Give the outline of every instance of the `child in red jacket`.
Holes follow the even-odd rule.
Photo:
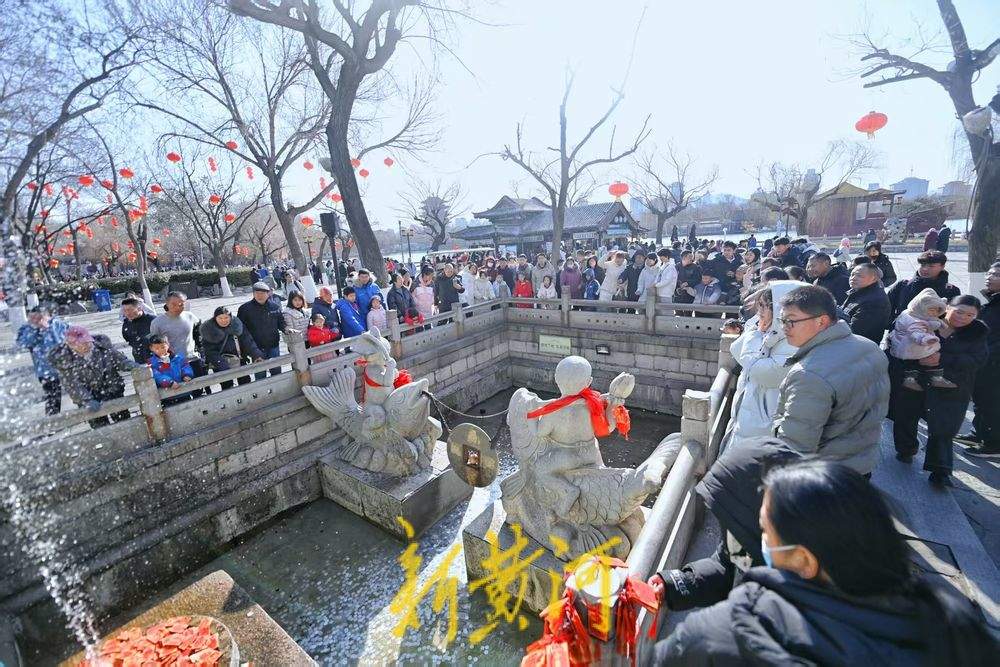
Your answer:
[[[523,273],[518,273],[512,296],[516,298],[534,298],[534,293],[531,281],[527,279],[526,275]],[[522,308],[531,308],[534,306],[530,304],[519,304],[515,307]]]
[[[317,347],[334,341],[341,337],[338,329],[325,329],[325,317],[319,313],[314,313],[311,318],[306,332],[307,342],[307,347]],[[334,357],[334,353],[327,353],[313,357],[313,362],[319,362],[328,360]]]

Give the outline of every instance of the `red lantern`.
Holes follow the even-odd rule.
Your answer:
[[[339,240],[335,240],[335,247],[337,250],[341,250],[342,246],[342,244],[340,240],[338,239]]]
[[[347,242],[347,248],[352,248],[354,244],[353,241],[353,239],[348,239]]]
[[[356,158],[351,160],[351,165],[355,168],[357,168],[361,166],[361,160],[358,158]]]
[[[72,237],[72,231],[69,229],[65,229],[67,230],[63,230],[63,235],[67,237]]]
[[[39,224],[35,226],[34,231],[36,234],[41,233],[45,233],[47,230],[46,226],[43,224]]]
[[[158,258],[158,253],[154,251],[148,251],[147,254],[149,258],[154,260]]]
[[[362,178],[366,178],[369,176],[370,172],[366,169],[361,169],[358,173]]]
[[[166,156],[167,160],[173,163],[181,162],[182,157],[178,153],[174,152],[169,152]]]
[[[215,157],[209,157],[207,161],[211,172],[213,172],[213,173],[217,171],[217,164],[214,158]]]
[[[51,183],[46,183],[44,186],[44,191],[45,195],[49,196],[53,196],[53,187]]]
[[[306,227],[310,226],[314,224],[314,222],[312,218],[307,216],[303,216],[300,221],[302,225],[306,226]]]
[[[50,258],[48,262],[49,267],[54,269],[58,268],[60,264],[59,260],[54,258]]]
[[[114,182],[109,179],[105,179],[101,181],[101,185],[106,189],[110,190],[114,188]]]
[[[111,243],[111,248],[113,252],[118,253],[120,250],[120,243],[116,241],[115,241]]]
[[[386,157],[383,161],[386,166],[388,167],[392,167],[394,163],[394,160],[390,157]]]
[[[85,232],[86,236],[87,236],[88,240],[93,240],[94,236],[94,233],[92,229],[88,228],[87,228]]]
[[[254,180],[254,172],[253,168],[248,166],[246,169],[247,178],[250,180]]]
[[[151,193],[156,194],[162,193],[163,189],[160,185],[156,184],[151,184],[150,189]]]
[[[148,210],[148,202],[145,196],[140,196],[139,199],[140,204],[139,205],[140,210],[144,211],[144,212]]]
[[[331,200],[335,202],[340,202],[342,201],[342,197],[343,196],[338,193],[332,193],[330,196]]]
[[[224,217],[224,221],[227,223],[231,223],[235,221],[236,217],[235,214],[231,213],[227,213]]]
[[[860,119],[854,126],[857,131],[866,133],[869,139],[873,139],[876,131],[884,127],[887,123],[888,119],[887,115],[879,112],[871,111]]]
[[[135,262],[137,259],[137,254],[133,252],[129,252],[127,256],[127,260],[130,264],[131,263]]]
[[[99,226],[103,226],[104,224],[104,216],[98,216],[97,220],[96,218],[97,223]]]
[[[220,196],[216,194],[212,194],[209,198],[210,205],[215,206],[219,205],[222,201]]]
[[[312,170],[314,167],[313,163],[309,162],[311,161],[306,160],[303,164],[303,167],[307,170]]]
[[[158,246],[160,245],[162,241],[161,240],[160,238],[153,238],[152,240],[152,244]]]
[[[319,179],[321,189],[325,189],[326,187],[326,180],[324,177],[320,177],[320,181]]]
[[[144,216],[144,212],[139,209],[131,209],[128,214],[130,220],[135,221],[139,220]]]
[[[130,249],[134,249],[135,247],[135,243],[131,239],[127,241],[127,245]]]
[[[94,178],[89,175],[81,175],[78,179],[79,184],[84,187],[88,187],[94,183]]]
[[[236,141],[230,140],[231,141],[227,141],[225,145],[229,149],[234,151],[238,149],[238,144]]]
[[[116,217],[112,217],[110,221],[111,226],[115,228],[117,228],[119,225],[118,219]]]
[[[617,181],[610,185],[608,190],[611,195],[618,199],[619,199],[623,196],[629,192],[629,186],[625,183]]]
[[[26,187],[29,189],[27,190],[33,191],[37,190],[38,186],[37,183],[33,182],[29,182]]]
[[[118,173],[122,178],[126,179],[130,179],[134,177],[134,173],[129,167],[125,167],[120,169]]]
[[[40,216],[43,220],[47,218],[51,212],[47,209],[42,209],[40,212]]]

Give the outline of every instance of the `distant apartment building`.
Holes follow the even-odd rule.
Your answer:
[[[952,181],[944,184],[939,190],[939,193],[942,197],[958,199],[971,197],[972,191],[972,186],[964,181]]]
[[[913,200],[918,198],[927,196],[928,192],[929,180],[915,177],[907,177],[898,182],[892,184],[891,189],[895,191],[905,190],[902,196],[903,200]]]

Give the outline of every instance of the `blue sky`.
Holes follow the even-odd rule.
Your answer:
[[[733,0],[617,0],[497,0],[476,10],[483,20],[504,25],[493,27],[467,22],[459,26],[451,46],[462,61],[443,56],[437,106],[444,119],[439,148],[417,160],[403,156],[391,170],[374,155],[365,197],[371,217],[384,227],[396,226],[397,191],[407,188],[407,170],[426,180],[460,180],[467,192],[467,209],[486,209],[518,179],[525,195],[532,189],[516,166],[492,156],[473,161],[479,155],[499,150],[514,137],[515,123],[524,120],[526,145],[543,149],[556,141],[557,113],[566,65],[576,69],[576,83],[570,107],[570,137],[578,137],[607,104],[627,62],[632,34],[643,7],[648,5],[624,102],[615,117],[620,142],[637,130],[646,114],[652,114],[653,142],[662,146],[671,140],[707,167],[717,163],[720,176],[715,191],[746,195],[756,187],[750,172],[760,159],[807,163],[818,160],[829,140],[862,138],[852,125],[870,109],[887,113],[890,124],[875,139],[884,156],[882,168],[858,180],[890,183],[911,174],[931,179],[933,188],[957,176],[951,141],[957,122],[945,91],[932,82],[921,79],[866,91],[848,72],[859,64],[843,37],[871,25],[876,33],[897,41],[914,35],[917,21],[930,33],[942,31],[934,0],[763,0],[756,2]],[[996,0],[956,0],[972,45],[981,47],[1000,35],[1000,3]],[[977,102],[985,103],[1000,83],[999,61],[977,82]],[[404,77],[426,66],[411,50],[400,49],[394,69]],[[606,184],[617,177],[627,180],[633,169],[627,164],[596,174],[602,184],[594,199],[607,199]],[[941,53],[922,56],[941,68],[950,58]],[[606,150],[606,135],[593,142],[594,150]]]

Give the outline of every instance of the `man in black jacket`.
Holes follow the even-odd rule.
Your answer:
[[[946,255],[940,251],[932,250],[921,253],[918,257],[919,268],[914,277],[896,282],[888,291],[888,295],[892,309],[891,314],[893,322],[901,312],[907,308],[911,300],[922,290],[926,288],[932,288],[938,296],[949,301],[956,296],[961,295],[961,290],[948,282],[948,273],[944,269],[947,259]]]
[[[801,266],[802,264],[800,252],[798,248],[792,245],[789,237],[780,237],[774,241],[773,248],[771,256],[777,259],[779,267],[784,268],[791,266]]]
[[[134,360],[138,363],[146,363],[150,356],[147,339],[150,332],[150,326],[155,318],[151,315],[144,312],[138,299],[134,298],[127,298],[122,301],[122,309],[125,316],[121,331],[122,338],[130,345]]]
[[[737,286],[736,279],[736,271],[743,263],[741,259],[736,253],[736,244],[731,241],[725,241],[723,245],[722,251],[714,257],[711,263],[713,274],[720,282],[724,292],[729,293]]]
[[[319,293],[312,305],[312,315],[319,314],[324,315],[324,328],[332,331],[339,330],[339,318],[334,304],[334,300],[332,291],[328,286],[324,286],[319,289]]]
[[[441,275],[436,278],[435,285],[435,301],[439,309],[439,313],[443,314],[450,311],[454,303],[458,303],[461,299],[460,294],[464,292],[465,288],[460,277],[456,273],[454,264],[449,262],[444,267]]]
[[[270,286],[262,282],[253,284],[253,298],[240,306],[237,312],[237,316],[266,359],[271,359],[280,356],[280,332],[284,331],[285,326],[280,303],[272,297]],[[281,367],[270,369],[271,375],[281,374]],[[256,380],[263,379],[267,373],[255,373]]]
[[[820,252],[811,256],[806,265],[806,272],[813,280],[813,284],[823,287],[832,293],[835,301],[838,305],[843,303],[850,288],[848,273],[843,264],[839,263],[832,265],[832,260],[828,254]]]
[[[867,338],[879,345],[890,322],[891,306],[888,298],[880,282],[880,270],[873,264],[868,263],[854,266],[849,277],[850,288],[842,305],[842,309],[854,334]]]
[[[958,436],[956,440],[970,445],[966,452],[971,455],[986,458],[1000,458],[1000,383],[996,380],[1000,369],[1000,262],[993,264],[986,276],[986,287],[982,292],[987,302],[980,312],[979,318],[990,328],[987,337],[989,356],[984,367],[978,370],[972,394],[975,413],[972,432]]]

